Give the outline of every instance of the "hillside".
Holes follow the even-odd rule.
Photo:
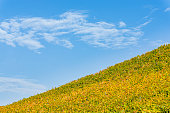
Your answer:
[[[169,96],[170,86],[170,44],[159,47],[159,48],[147,53],[140,56],[135,57],[131,59],[115,65],[108,68],[97,73],[90,75],[84,77],[66,84],[60,87],[52,89],[48,91],[38,95],[30,97],[6,106],[0,107],[0,112],[24,112],[50,112],[54,113],[59,112],[142,112],[168,112],[170,108],[170,94]]]

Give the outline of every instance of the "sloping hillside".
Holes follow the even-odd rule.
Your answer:
[[[135,57],[131,59],[107,68],[107,69],[91,75],[89,75],[57,88],[50,90],[46,92],[14,103],[10,105],[5,106],[0,109],[0,112],[50,112],[54,113],[59,112],[117,112],[138,112],[142,111],[147,112],[168,112],[170,107],[170,97],[169,93],[170,89],[170,44],[159,47],[159,48],[147,53],[140,56]]]

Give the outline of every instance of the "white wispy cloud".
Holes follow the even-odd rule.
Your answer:
[[[153,21],[151,19],[142,24],[135,28],[138,29],[139,29],[139,30],[147,25]]]
[[[160,40],[154,40],[156,41],[151,41],[151,45],[157,47],[158,47],[165,44],[169,44],[170,43]]]
[[[119,27],[126,27],[126,23],[122,21],[120,22],[119,23]]]
[[[21,94],[21,93],[25,94],[29,94],[33,95],[44,92],[46,89],[46,87],[42,85],[34,83],[26,79],[11,78],[9,77],[0,77],[0,92],[10,92],[17,93]]]
[[[163,11],[168,12],[170,11],[170,7],[167,8]]]
[[[26,47],[32,50],[37,50],[41,48],[45,48],[44,41],[48,43],[52,43],[58,45],[68,48],[73,48],[74,46],[71,41],[73,37],[77,40],[85,41],[84,42],[94,46],[95,47],[100,47],[115,48],[124,47],[130,45],[135,45],[139,39],[143,34],[141,28],[149,23],[145,23],[137,27],[127,27],[126,23],[125,23],[121,21],[118,26],[112,23],[108,23],[103,21],[99,22],[93,22],[93,23],[88,21],[88,16],[86,13],[80,12],[76,11],[78,12],[66,12],[58,17],[60,18],[58,19],[50,19],[38,17],[26,18],[15,18],[3,20],[0,23],[0,42],[4,43],[13,47],[20,46]]]

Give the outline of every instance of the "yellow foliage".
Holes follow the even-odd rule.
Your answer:
[[[30,112],[49,113],[56,113],[81,112],[119,112],[123,113],[128,112],[133,112],[135,113],[140,112],[144,113],[149,112],[169,112],[170,106],[170,97],[169,93],[170,89],[170,66],[170,44],[160,47],[159,48],[147,53],[140,56],[135,57],[131,59],[115,65],[108,68],[98,73],[86,76],[77,80],[71,82],[60,87],[52,89],[44,93],[36,95],[31,97],[14,103],[9,105],[0,107],[0,112],[5,113],[13,113],[17,112],[22,113]]]

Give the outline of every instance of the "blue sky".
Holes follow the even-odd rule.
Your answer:
[[[60,86],[71,81],[82,77],[86,75],[94,73],[113,65],[156,48],[162,44],[170,42],[170,0],[69,0],[0,0],[0,81],[0,105],[5,105],[50,89],[56,87]]]

